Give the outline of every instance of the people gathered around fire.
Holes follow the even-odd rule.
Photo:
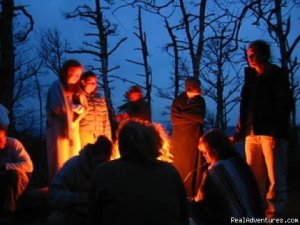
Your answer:
[[[289,115],[293,101],[290,94],[288,77],[282,69],[270,62],[271,55],[268,43],[259,39],[250,43],[247,50],[247,66],[245,70],[244,84],[241,92],[240,115],[235,134],[228,136],[224,130],[209,127],[206,123],[206,97],[198,77],[190,76],[184,77],[184,91],[173,99],[170,109],[171,128],[168,133],[163,125],[153,121],[149,99],[144,97],[143,86],[132,85],[125,94],[126,102],[118,108],[120,114],[116,115],[105,95],[101,96],[99,75],[91,71],[84,71],[84,67],[79,61],[72,59],[66,60],[61,69],[57,80],[53,82],[48,90],[46,105],[46,140],[49,188],[47,193],[47,204],[49,208],[47,223],[51,225],[67,224],[72,225],[100,224],[105,225],[189,225],[230,224],[233,218],[253,218],[269,220],[283,215],[287,195],[286,178],[287,159],[286,155],[289,133]],[[32,176],[34,163],[23,145],[18,139],[6,135],[10,131],[9,114],[4,105],[0,103],[0,224],[10,224],[12,220],[5,220],[7,215],[11,216],[17,210],[21,197],[25,195]],[[245,139],[244,154],[237,150],[234,144]]]

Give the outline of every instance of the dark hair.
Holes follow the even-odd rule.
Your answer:
[[[104,162],[109,160],[111,156],[112,152],[112,144],[110,140],[105,136],[104,135],[100,135],[97,139],[97,141],[93,144],[87,145],[87,146],[89,149],[92,156],[100,156],[101,162]]]
[[[97,75],[93,72],[91,71],[87,71],[82,74],[80,79],[85,81],[86,80],[91,77],[96,77],[97,79]]]
[[[248,49],[251,48],[253,49],[256,54],[257,52],[260,61],[264,63],[269,63],[270,61],[271,56],[271,52],[269,44],[266,41],[262,40],[255,40],[249,44]]]
[[[143,95],[143,92],[140,86],[136,85],[132,86],[131,86],[125,94],[125,96],[128,100],[130,94],[133,93],[141,93],[139,94]]]
[[[80,80],[82,81],[86,81],[88,78],[93,77],[97,78],[97,76],[94,72],[90,71],[85,71],[87,72],[84,72],[81,76]],[[97,88],[95,88],[95,90],[91,93],[93,94],[97,92]],[[80,85],[81,85],[82,91],[84,88],[82,82]]]
[[[193,90],[201,91],[200,86],[200,82],[197,78],[193,77],[188,77],[187,79],[186,77],[185,84],[185,90],[188,91],[195,91]]]
[[[69,59],[71,60],[66,60],[63,65],[60,71],[60,79],[64,86],[66,86],[66,83],[67,73],[69,69],[69,68],[74,67],[82,67],[81,63],[78,61],[74,59]]]
[[[118,144],[121,157],[127,160],[150,163],[148,162],[155,162],[157,157],[159,156],[159,150],[162,145],[162,140],[158,132],[151,123],[146,121],[132,120],[128,120],[121,126],[118,132]]]
[[[212,129],[203,134],[204,135],[200,138],[200,142],[205,143],[216,152],[218,159],[226,159],[237,155],[235,148],[228,138],[226,134],[222,131],[218,129]]]

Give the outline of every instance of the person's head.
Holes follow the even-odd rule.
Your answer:
[[[84,72],[81,76],[81,86],[84,91],[89,94],[95,93],[97,88],[97,75],[91,71],[86,71],[88,72]]]
[[[200,81],[197,79],[193,77],[188,77],[185,81],[185,91],[187,95],[190,99],[196,96],[202,95],[201,94]]]
[[[6,127],[1,124],[0,125],[0,150],[5,148],[7,141]]]
[[[162,140],[158,132],[152,124],[146,121],[130,120],[123,124],[120,128],[118,132],[118,145],[121,157],[126,160],[133,161],[141,162],[142,163],[155,162],[159,154],[159,150],[162,145]]]
[[[83,71],[83,67],[80,63],[79,61],[72,59],[65,61],[60,72],[60,79],[64,86],[67,88],[71,86],[77,85],[79,83],[80,77]]]
[[[234,147],[228,138],[225,133],[220,130],[216,129],[212,129],[205,133],[204,133],[202,137],[200,138],[198,147],[199,149],[203,154],[208,164],[213,164],[220,160],[224,160],[231,157],[236,156],[237,154]]]
[[[251,67],[255,69],[262,67],[270,63],[271,55],[270,47],[268,43],[262,40],[256,40],[252,42],[251,42],[248,47],[247,50],[247,59],[250,66]]]
[[[87,145],[90,157],[90,161],[93,167],[97,166],[99,164],[104,162],[109,161],[110,158],[112,153],[112,144],[110,140],[105,136],[102,135],[98,137],[96,142],[93,144]]]
[[[142,97],[143,99],[143,94],[142,90],[139,86],[135,85],[136,86],[131,86],[127,92],[126,93],[126,98],[131,102],[135,102],[141,99]]]

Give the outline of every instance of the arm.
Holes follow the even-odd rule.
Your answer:
[[[280,69],[278,73],[279,74],[273,74],[276,76],[273,88],[273,93],[275,98],[274,102],[275,106],[274,121],[276,122],[275,125],[275,137],[277,136],[281,136],[280,134],[284,133],[283,129],[289,126],[289,115],[292,110],[294,106],[294,100],[292,92],[290,88],[290,84],[289,82],[288,75],[283,72],[284,71]]]
[[[74,123],[78,122],[86,115],[88,108],[88,103],[85,95],[81,94],[77,94],[74,98],[76,98],[78,102],[78,104],[73,105],[73,112],[76,113],[75,120],[73,121]]]
[[[31,159],[29,155],[25,149],[21,142],[16,139],[7,137],[7,142],[8,148],[11,152],[12,150],[12,162],[9,162],[5,163],[5,169],[8,170],[19,170],[23,171],[27,173],[31,173],[33,170],[33,165]]]
[[[111,140],[112,140],[111,127],[109,116],[109,112],[106,101],[104,99],[104,104],[103,108],[104,106],[105,110],[106,111],[104,121],[105,119],[104,124],[104,134]]]
[[[79,206],[88,204],[88,198],[87,200],[88,193],[82,193],[76,192],[76,171],[74,158],[66,163],[58,173],[55,177],[50,187],[48,195],[48,201],[50,206],[54,208],[61,209],[73,209]]]
[[[192,104],[190,107],[182,111],[181,114],[182,117],[187,120],[193,121],[193,122],[202,124],[204,123],[204,119],[206,110],[206,105],[204,99],[201,97],[200,96],[196,103]]]
[[[47,114],[54,115],[63,119],[65,119],[66,111],[67,110],[65,106],[64,100],[62,95],[63,93],[62,94],[63,91],[60,83],[57,79],[57,81],[54,81],[54,82],[49,89],[47,94],[46,107]]]
[[[173,102],[171,109],[171,120],[173,125],[178,125],[190,123],[197,123],[202,124],[204,123],[204,119],[206,108],[205,102],[203,98],[201,96],[197,101],[197,102],[192,104],[185,108],[181,107],[176,99]]]

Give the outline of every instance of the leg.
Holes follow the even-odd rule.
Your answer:
[[[266,215],[268,218],[272,218],[276,216],[281,214],[284,208],[285,203],[286,199],[286,170],[287,158],[286,153],[287,141],[279,139],[274,139],[271,141],[265,138],[265,145],[266,143],[264,154],[267,167],[268,171],[269,187],[266,199],[267,199],[267,206]]]
[[[264,198],[265,200],[267,175],[266,168],[264,160],[264,156],[262,151],[262,147],[259,138],[259,136],[251,135],[250,137],[250,135],[246,137],[245,144],[245,152],[247,164],[249,165],[257,181],[260,191],[263,200]]]

